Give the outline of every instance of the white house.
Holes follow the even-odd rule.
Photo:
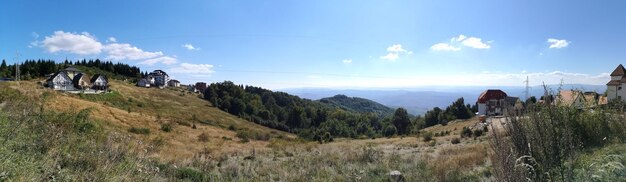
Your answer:
[[[177,80],[173,79],[169,81],[168,84],[169,87],[180,87],[180,82]]]
[[[107,78],[103,75],[99,74],[97,74],[93,76],[91,80],[92,88],[95,90],[107,90],[108,88],[108,82]]]
[[[481,93],[477,100],[478,106],[478,114],[481,115],[502,115],[506,111],[506,107],[508,107],[507,98],[507,94],[504,92],[498,89],[490,89]]]
[[[611,80],[606,84],[607,86],[607,97],[610,102],[610,100],[619,99],[623,101],[626,101],[626,92],[624,89],[626,86],[626,78],[625,76],[626,70],[621,64],[609,75],[611,76]]]
[[[60,71],[51,76],[50,78],[46,80],[46,85],[54,90],[75,90],[72,80],[65,72],[61,71]]]
[[[149,73],[147,78],[151,81],[151,85],[157,87],[166,87],[170,79],[169,80],[169,75],[165,72],[161,70],[154,70],[153,72]]]
[[[144,87],[148,88],[150,87],[150,83],[151,83],[148,79],[144,78],[142,79],[140,79],[137,84],[138,87]]]

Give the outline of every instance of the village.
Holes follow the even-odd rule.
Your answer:
[[[546,91],[536,102],[545,105],[566,106],[581,109],[592,108],[607,104],[612,99],[626,100],[626,91],[622,89],[626,83],[626,70],[620,63],[610,75],[612,79],[605,85],[607,86],[606,93],[598,93],[594,91],[574,90],[560,90],[555,94],[551,94]],[[98,94],[109,91],[108,79],[103,74],[97,74],[90,76],[71,66],[48,76],[50,77],[45,81],[44,86],[51,89],[71,93]],[[478,106],[477,116],[502,116],[508,112],[522,113],[524,109],[524,102],[518,97],[509,96],[507,93],[499,89],[489,89],[482,92],[475,101]],[[203,93],[207,87],[207,83],[203,82],[198,82],[194,84],[182,85],[177,79],[171,79],[169,75],[163,70],[154,70],[142,78],[137,81],[136,86],[144,88],[158,88],[162,89],[168,87],[187,87],[188,91],[196,93]],[[480,117],[483,121],[485,117]]]

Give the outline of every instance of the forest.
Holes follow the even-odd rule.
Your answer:
[[[40,59],[38,60],[27,60],[19,64],[20,74],[20,78],[27,80],[35,78],[44,77],[50,74],[71,66],[78,66],[101,69],[99,70],[110,72],[116,75],[133,78],[140,78],[143,74],[138,67],[120,63],[114,63],[110,61],[102,61],[98,59],[90,60],[82,59],[84,60],[71,61],[65,60],[64,62],[58,63],[53,60],[46,60]],[[5,78],[13,78],[15,75],[15,64],[11,65],[7,65],[6,61],[2,60],[0,67],[0,77]]]
[[[457,100],[445,110],[436,108],[424,117],[411,117],[404,108],[392,109],[369,100],[360,98],[351,98],[341,95],[316,101],[301,98],[282,92],[276,92],[258,87],[239,85],[229,81],[210,84],[204,92],[204,98],[220,109],[247,120],[268,127],[297,134],[303,138],[324,142],[329,141],[334,137],[369,138],[398,135],[405,135],[418,132],[418,130],[424,127],[442,123],[439,119],[467,119],[473,116],[469,105],[464,105],[463,97]]]

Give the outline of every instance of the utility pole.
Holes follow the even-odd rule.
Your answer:
[[[526,101],[529,97],[529,88],[530,90],[529,84],[529,80],[528,75],[525,81],[524,80],[525,86],[525,92],[524,90],[525,95],[525,99]]]
[[[15,73],[15,81],[19,81],[20,79],[20,72],[19,65],[20,67],[18,60],[19,62],[19,52],[16,52],[15,65],[16,70]]]

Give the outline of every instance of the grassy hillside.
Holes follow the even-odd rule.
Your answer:
[[[111,93],[94,95],[82,94],[68,94],[45,89],[33,82],[20,82],[18,87],[14,82],[12,87],[21,91],[27,95],[34,97],[45,93],[48,98],[44,104],[47,109],[62,112],[76,111],[90,109],[93,118],[105,121],[105,126],[113,131],[125,133],[131,133],[133,137],[152,142],[164,142],[162,150],[150,155],[166,159],[174,159],[182,157],[190,157],[210,147],[215,154],[238,152],[249,150],[261,150],[265,149],[269,139],[274,138],[292,139],[296,137],[291,134],[267,128],[238,118],[213,107],[207,102],[199,98],[197,94],[187,92],[183,89],[169,89],[139,88],[129,83],[111,79]],[[149,134],[136,134],[129,132],[138,130],[149,131]],[[206,136],[208,140],[204,141],[197,140],[200,135]],[[173,128],[168,133],[162,129]]]
[[[376,102],[367,99],[356,97],[349,97],[345,95],[334,95],[336,96],[319,99],[319,102],[325,103],[331,106],[331,107],[335,107],[343,109],[349,111],[363,113],[374,113],[380,116],[388,116],[394,113],[393,109]]]

